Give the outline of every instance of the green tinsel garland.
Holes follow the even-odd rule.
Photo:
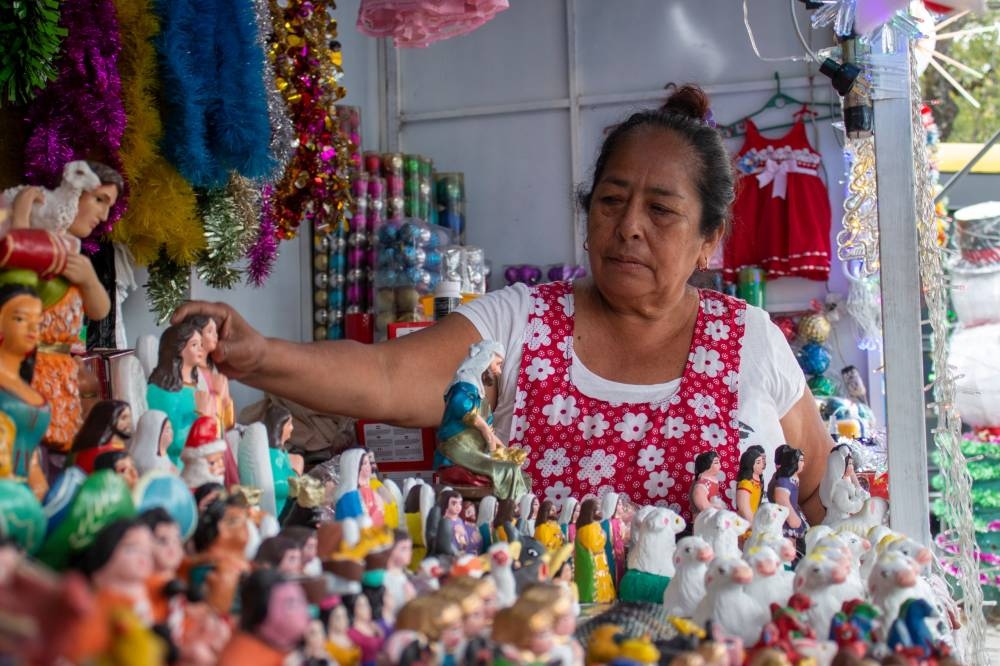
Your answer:
[[[226,188],[207,191],[200,196],[200,210],[203,222],[206,247],[200,254],[196,264],[196,271],[199,278],[208,285],[217,289],[230,289],[239,283],[243,273],[243,269],[233,265],[245,254],[256,235],[260,211],[259,194],[247,180],[237,176],[231,179]]]
[[[26,104],[57,75],[54,62],[59,53],[62,39],[67,33],[65,28],[59,26],[60,14],[58,0],[14,0],[0,3],[0,68],[0,107],[6,103]]]
[[[168,257],[165,251],[161,246],[158,258],[148,266],[148,281],[145,285],[147,300],[153,310],[157,315],[157,323],[162,324],[170,317],[174,310],[188,298],[189,288],[190,267],[179,265]]]

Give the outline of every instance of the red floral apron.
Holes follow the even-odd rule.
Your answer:
[[[687,363],[676,395],[661,403],[609,403],[583,395],[569,380],[572,360],[574,301],[571,283],[557,282],[533,286],[509,441],[530,450],[525,469],[533,478],[533,491],[560,505],[569,495],[581,499],[589,494],[600,497],[611,490],[626,494],[635,503],[668,506],[690,521],[688,494],[693,479],[694,457],[702,451],[716,450],[726,477],[724,494],[731,505],[740,452],[737,413],[739,389],[739,367],[746,308],[745,302],[708,290],[699,291],[700,305]]]

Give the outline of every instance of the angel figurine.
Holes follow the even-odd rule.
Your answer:
[[[819,498],[827,511],[823,524],[834,527],[861,511],[870,495],[861,485],[855,473],[854,455],[850,445],[842,444],[835,447],[828,455],[826,472],[819,489]]]
[[[468,356],[458,369],[445,395],[445,410],[437,433],[438,447],[434,462],[444,482],[453,482],[457,485],[475,485],[478,479],[486,479],[492,486],[494,495],[499,499],[516,499],[527,493],[530,483],[521,468],[527,453],[522,449],[507,446],[494,434],[492,409],[486,397],[485,386],[495,384],[500,376],[504,358],[504,348],[496,342],[485,340],[472,345]],[[471,483],[459,484],[448,471],[457,472],[473,479]]]

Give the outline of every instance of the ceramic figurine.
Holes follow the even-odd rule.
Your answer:
[[[241,576],[251,570],[245,553],[249,537],[249,512],[245,499],[231,496],[228,500],[217,500],[209,504],[202,512],[192,542],[195,553],[182,564],[180,576],[187,581],[189,588],[200,594],[211,607],[221,614],[228,614],[231,610],[237,585]]]
[[[286,659],[301,642],[310,622],[307,600],[302,587],[277,571],[265,569],[253,572],[242,582],[240,595],[241,607],[239,631],[229,642],[219,659],[219,666],[241,666],[245,664],[253,664],[263,666],[283,666]]]
[[[739,515],[752,523],[755,515],[761,503],[763,491],[763,475],[766,464],[766,456],[763,447],[751,444],[741,456],[737,476],[736,499],[736,510]]]
[[[206,483],[224,483],[225,477],[224,455],[227,448],[225,440],[221,438],[216,420],[208,416],[201,416],[194,421],[189,429],[185,445],[180,457],[184,466],[181,472],[181,476],[191,489],[195,489]]]
[[[390,529],[395,529],[399,526],[400,516],[399,512],[403,504],[403,496],[398,486],[390,478],[380,479],[377,462],[373,453],[370,450],[368,455],[371,463],[371,472],[369,480],[369,487],[377,493],[382,502],[383,520],[383,525]],[[293,454],[293,465],[298,465],[297,469],[301,472],[301,467],[304,462],[298,454]]]
[[[0,286],[0,398],[0,415],[3,419],[3,427],[0,436],[0,478],[28,477],[40,441],[49,425],[51,413],[49,404],[43,395],[31,386],[34,373],[35,355],[42,316],[42,301],[32,288],[15,284]]]
[[[341,666],[359,666],[361,659],[361,650],[351,638],[348,632],[350,625],[350,618],[346,607],[339,602],[330,609],[326,627],[326,652],[334,659],[335,663]]]
[[[577,499],[573,497],[567,497],[560,512],[558,521],[562,530],[566,542],[571,543],[575,541],[576,531],[576,523],[579,513],[579,503]]]
[[[198,382],[198,389],[207,392],[211,398],[206,415],[216,418],[219,422],[220,432],[225,432],[233,428],[236,422],[234,402],[230,396],[228,378],[217,369],[211,355],[217,348],[219,339],[218,332],[218,323],[212,318],[205,315],[194,315],[187,317],[184,321],[193,325],[197,329],[201,336],[204,358],[203,362],[199,365]]]
[[[712,547],[717,557],[740,557],[739,538],[749,528],[750,523],[734,512],[724,509],[720,510],[711,507],[701,512],[695,519],[693,530],[695,536],[699,536],[706,540]]]
[[[788,509],[781,505],[768,502],[764,502],[760,506],[754,516],[754,520],[751,525],[750,536],[744,541],[743,550],[745,555],[754,547],[768,547],[775,551],[784,563],[790,566],[797,558],[797,551],[794,543],[783,535],[784,524],[788,514]]]
[[[753,573],[749,566],[737,557],[717,557],[711,562],[705,576],[705,595],[692,614],[692,620],[703,627],[709,621],[720,626],[727,633],[737,636],[746,644],[751,644],[758,639],[761,627],[769,618],[769,612],[760,602],[747,594],[745,588],[753,579]]]
[[[828,636],[833,616],[841,609],[844,599],[842,592],[838,587],[846,580],[849,573],[849,566],[838,556],[830,556],[821,551],[809,555],[801,559],[795,568],[794,587],[795,594],[804,594],[810,599],[811,604],[804,616],[809,625],[821,636]]]
[[[290,538],[297,545],[301,552],[301,572],[304,577],[318,577],[322,575],[322,563],[318,556],[318,540],[316,530],[310,527],[299,525],[284,526],[278,536]]]
[[[167,328],[160,337],[157,365],[149,376],[147,399],[149,408],[167,413],[175,435],[167,452],[172,463],[179,468],[183,467],[180,457],[191,426],[199,415],[210,412],[211,398],[207,392],[198,390],[198,368],[205,363],[205,355],[201,335],[191,323],[181,323]]]
[[[304,462],[301,456],[287,453],[287,445],[293,431],[293,422],[291,413],[287,408],[280,405],[271,405],[265,413],[264,423],[268,433],[268,452],[270,460],[271,472],[274,480],[275,500],[277,512],[273,515],[281,515],[288,498],[288,489],[289,479],[299,476],[303,470]]]
[[[860,512],[842,521],[837,527],[840,531],[847,530],[866,537],[869,530],[876,526],[885,524],[888,520],[888,501],[880,497],[871,497],[866,500]]]
[[[768,500],[781,505],[790,510],[783,531],[784,536],[795,540],[800,551],[805,550],[799,543],[809,526],[799,504],[799,474],[804,467],[805,461],[803,451],[789,446],[782,446],[776,454],[777,459],[777,470],[769,483],[768,492]]]
[[[292,456],[284,449],[292,432],[292,416],[286,407],[272,404],[265,413],[264,421],[251,424],[244,429],[237,452],[237,464],[240,483],[260,488],[262,492],[261,505],[265,512],[280,517],[288,509],[289,485],[292,479],[298,479],[302,461],[301,456]]]
[[[826,515],[822,524],[837,527],[840,523],[863,510],[865,501],[871,496],[862,487],[856,476],[853,451],[849,445],[843,444],[834,448],[828,456],[826,472],[819,489],[820,500],[826,509]]]
[[[564,666],[573,666],[583,663],[584,651],[574,635],[577,625],[574,599],[568,589],[556,584],[541,584],[530,587],[524,591],[519,599],[518,604],[532,604],[551,613],[553,618],[554,647],[550,652],[551,662]]]
[[[314,529],[323,521],[334,519],[327,513],[333,513],[328,501],[328,493],[322,481],[311,475],[289,477],[288,482],[289,495],[284,511],[279,517],[279,523],[286,527],[299,526]]]
[[[499,609],[498,589],[496,583],[490,575],[484,575],[478,578],[467,576],[450,579],[447,585],[461,590],[468,595],[473,595],[479,598],[483,604],[484,635],[488,634],[489,627],[491,627],[494,618]]]
[[[848,570],[847,578],[841,585],[840,593],[844,601],[855,599],[863,599],[865,595],[865,585],[860,575],[860,556],[867,545],[867,541],[850,532],[832,532],[821,537],[815,541],[813,551],[818,552],[823,550],[839,552],[841,562],[847,566]]]
[[[616,589],[619,585],[626,568],[625,555],[625,548],[628,536],[627,535],[626,522],[622,520],[624,509],[626,503],[621,495],[613,491],[607,493],[601,501],[601,526],[606,538],[605,548],[609,569],[613,577]]]
[[[487,478],[497,499],[518,499],[527,492],[529,483],[521,468],[527,454],[521,449],[509,448],[495,436],[492,426],[493,414],[485,393],[485,385],[498,382],[503,362],[504,350],[500,344],[490,341],[481,341],[471,346],[468,357],[460,366],[446,392],[444,414],[437,433],[438,445],[435,464],[444,483],[458,483],[448,478],[448,467],[458,467],[466,472]]]
[[[372,607],[368,598],[363,594],[358,595],[349,595],[342,598],[342,603],[347,610],[350,618],[350,625],[347,630],[347,634],[355,645],[361,649],[361,666],[374,666],[376,656],[384,643],[385,635],[382,629],[378,626],[373,617]]]
[[[279,535],[263,539],[258,549],[253,564],[256,569],[267,568],[274,569],[290,577],[298,577],[302,575],[302,552],[298,542],[286,536]]]
[[[436,594],[420,595],[406,604],[397,615],[395,632],[413,631],[425,636],[435,657],[430,663],[445,663],[445,655],[453,655],[463,640],[463,618],[460,606],[444,597]]]
[[[125,451],[132,434],[132,420],[131,409],[127,402],[116,400],[103,400],[96,403],[89,412],[74,440],[70,459],[74,465],[89,473],[94,472],[94,462],[99,455],[108,451]]]
[[[164,412],[157,410],[146,410],[139,419],[133,435],[129,440],[128,447],[140,475],[155,470],[178,471],[166,453],[173,439],[173,430],[169,420]]]
[[[392,597],[396,610],[415,597],[416,592],[407,572],[407,567],[411,564],[413,553],[413,543],[407,531],[397,529],[394,533],[394,542],[389,554],[383,579],[383,584]]]
[[[133,460],[127,451],[121,450],[113,450],[104,452],[97,457],[94,462],[94,470],[110,469],[123,478],[130,490],[134,490],[138,480],[138,474]]]
[[[493,626],[491,638],[498,646],[499,655],[493,662],[496,666],[540,664],[548,663],[555,645],[554,624],[552,612],[534,605],[525,604],[503,609],[498,613]]]
[[[676,543],[676,535],[682,532],[686,526],[684,519],[672,510],[661,507],[653,507],[636,514],[638,520],[633,532],[636,540],[635,545],[628,554],[628,570],[623,577],[618,597],[624,601],[643,601],[651,603],[662,603],[664,590],[675,573],[673,559]]]
[[[695,536],[682,538],[677,544],[673,559],[675,572],[664,592],[662,605],[666,614],[689,618],[705,594],[705,577],[708,564],[716,557],[711,547],[703,538]]]
[[[491,651],[487,639],[488,626],[482,598],[477,594],[473,593],[468,584],[460,582],[463,578],[454,578],[444,585],[438,593],[444,598],[458,605],[462,611],[463,639],[454,651],[454,661],[458,664],[490,663]]]
[[[489,549],[487,554],[490,560],[490,570],[489,574],[495,584],[497,591],[497,604],[499,608],[504,608],[513,604],[516,599],[517,587],[513,572],[514,559],[511,553],[510,545],[505,542],[497,542]]]
[[[432,488],[421,481],[413,486],[406,495],[404,503],[404,517],[407,531],[412,539],[412,557],[409,568],[415,572],[427,553],[427,546],[425,538],[427,518],[435,503],[435,496]]]
[[[467,534],[464,522],[461,517],[462,503],[462,496],[454,490],[446,490],[439,493],[437,505],[432,509],[427,521],[427,534],[428,554],[439,557],[444,556],[453,558],[465,552],[467,545]]]
[[[699,513],[709,508],[725,509],[726,505],[720,494],[720,483],[724,479],[718,454],[713,451],[705,451],[694,458],[694,480],[689,493],[690,509],[692,514],[692,518],[696,518]]]
[[[343,452],[340,458],[340,482],[337,488],[335,498],[335,511],[338,521],[343,526],[345,543],[350,547],[356,546],[361,540],[362,532],[381,524],[383,520],[382,501],[370,487],[371,464],[365,449],[353,448]]]
[[[541,505],[538,511],[538,516],[534,533],[534,538],[544,545],[548,551],[552,552],[557,550],[564,545],[564,537],[559,525],[556,520],[555,504],[549,500],[545,500]]]
[[[537,516],[540,505],[538,498],[534,494],[526,493],[518,499],[518,513],[519,517],[517,521],[516,526],[521,534],[530,535],[534,534],[537,521]]]
[[[464,552],[469,555],[480,555],[482,552],[482,537],[479,531],[477,523],[477,509],[474,503],[468,500],[463,500],[461,514],[466,534],[466,544]]]
[[[615,586],[609,567],[605,548],[606,538],[600,524],[601,519],[600,508],[597,499],[589,498],[582,503],[577,523],[574,562],[576,581],[582,603],[608,603],[615,601]]]
[[[497,511],[497,501],[495,497],[490,494],[480,500],[477,515],[477,528],[480,535],[481,553],[484,553],[494,543],[495,539],[493,528],[493,523],[496,517]]]
[[[338,662],[331,657],[326,648],[327,640],[326,630],[322,621],[318,619],[310,620],[303,639],[303,644],[300,650],[301,658],[301,666],[339,666]]]
[[[497,513],[493,523],[494,533],[497,540],[509,543],[519,541],[521,535],[516,526],[518,515],[518,507],[516,502],[511,499],[501,499],[498,503]]]
[[[139,519],[152,533],[152,572],[146,581],[151,607],[152,620],[154,624],[166,624],[171,615],[172,605],[176,608],[174,597],[185,591],[183,583],[177,579],[177,573],[184,557],[184,545],[178,524],[164,508],[156,508],[142,513]]]
[[[755,599],[765,608],[770,608],[773,602],[783,607],[793,593],[794,574],[790,571],[785,570],[782,559],[773,549],[767,546],[754,546],[746,553],[745,560],[753,572],[753,580],[746,586],[746,592]]]

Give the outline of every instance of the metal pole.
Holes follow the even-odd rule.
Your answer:
[[[994,134],[962,169],[953,175],[934,198],[935,204],[943,199],[947,192],[963,177],[968,174],[971,170],[987,153],[990,149],[1000,138],[1000,128]]]
[[[923,544],[930,545],[927,453],[921,331],[921,297],[919,267],[915,175],[911,167],[912,155],[911,100],[909,78],[909,43],[902,39],[895,54],[880,55],[876,87],[873,91],[876,170],[878,189],[877,207],[879,220],[883,317],[890,509],[891,526]]]

